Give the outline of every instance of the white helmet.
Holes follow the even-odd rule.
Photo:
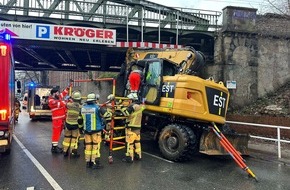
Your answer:
[[[108,95],[107,100],[110,100],[111,101],[115,99],[115,96],[113,94],[109,94],[111,95]]]
[[[99,99],[99,95],[94,93],[91,93],[87,95],[87,102],[95,101]]]
[[[78,91],[74,91],[72,94],[72,99],[75,100],[81,100],[81,93]]]

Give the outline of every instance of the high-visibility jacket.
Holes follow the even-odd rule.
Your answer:
[[[68,102],[66,106],[67,107],[66,122],[67,123],[71,125],[78,125],[78,121],[80,114],[81,108],[81,104],[78,102]]]
[[[97,104],[93,103],[86,103],[88,104],[84,104],[81,110],[81,112],[83,119],[84,131],[87,132],[97,132],[102,131],[104,127],[100,113],[100,108]]]
[[[128,116],[127,121],[127,126],[131,128],[141,128],[142,117],[142,113],[145,108],[145,105],[141,105],[136,103],[132,103],[132,104],[127,107],[127,108],[122,110],[125,116]]]
[[[65,119],[66,115],[66,103],[63,99],[68,93],[68,88],[64,90],[64,91],[60,93],[59,98],[60,99],[56,99],[52,96],[49,96],[48,103],[49,106],[51,110],[52,114],[52,120],[59,119]]]

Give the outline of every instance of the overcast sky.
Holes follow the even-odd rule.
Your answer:
[[[181,7],[197,9],[201,9],[218,11],[222,11],[223,8],[227,6],[237,6],[253,8],[257,8],[259,12],[260,11],[263,11],[268,4],[265,0],[149,0],[149,1],[168,6],[177,7]]]

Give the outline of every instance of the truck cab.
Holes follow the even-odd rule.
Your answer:
[[[12,141],[13,134],[15,127],[15,122],[14,118],[15,110],[15,78],[14,63],[12,47],[10,40],[10,35],[0,30],[0,69],[1,73],[0,76],[0,80],[1,92],[2,92],[0,100],[0,152],[3,153],[9,154]]]

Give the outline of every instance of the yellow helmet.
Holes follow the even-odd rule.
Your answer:
[[[75,100],[81,100],[81,93],[78,91],[74,91],[72,94],[72,99]]]

